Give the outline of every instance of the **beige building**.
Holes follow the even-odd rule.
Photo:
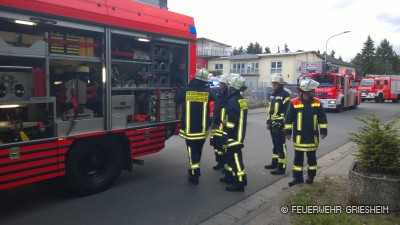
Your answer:
[[[208,69],[213,70],[221,70],[223,74],[234,73],[238,73],[245,77],[248,84],[252,86],[260,83],[269,84],[270,76],[277,73],[282,75],[287,83],[297,83],[298,77],[307,72],[323,72],[324,56],[314,51],[298,51],[298,52],[259,54],[246,54],[227,57],[223,57],[208,59]],[[352,65],[329,56],[327,56],[327,62],[332,65],[331,70],[338,72],[355,74],[355,71]]]

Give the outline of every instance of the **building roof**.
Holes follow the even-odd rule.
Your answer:
[[[258,54],[238,54],[240,55],[235,55],[230,57],[231,60],[239,60],[254,59],[258,59],[260,58]]]
[[[307,53],[314,53],[318,55],[320,55],[315,51],[298,51],[294,52],[287,52],[275,53],[271,53],[257,54],[258,56],[263,57],[274,57],[278,56],[293,55],[299,55]],[[321,58],[324,58],[322,55]]]
[[[337,59],[329,55],[327,55],[326,60],[328,62],[329,62],[334,65],[346,66],[347,67],[352,67],[354,68],[355,66],[353,64],[345,62],[339,59]],[[320,56],[324,58],[324,55],[321,54]]]
[[[226,46],[227,47],[232,47],[232,46],[219,42],[206,38],[201,37],[196,39],[198,40],[196,41],[207,41],[215,43]]]

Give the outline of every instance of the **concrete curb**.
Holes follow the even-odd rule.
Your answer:
[[[263,224],[267,225],[272,224],[290,224],[290,219],[288,214],[282,214],[280,210],[284,198],[290,193],[307,184],[297,185],[289,188],[288,185],[292,178],[289,173],[282,178],[265,188],[259,191],[234,205],[211,217],[207,220],[199,224],[202,225],[213,225],[242,224],[259,225]],[[347,176],[352,162],[354,161],[354,155],[356,148],[355,143],[349,142],[342,146],[326,154],[318,159],[318,170],[317,177],[332,176]]]

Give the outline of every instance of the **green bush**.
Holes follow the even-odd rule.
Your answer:
[[[349,132],[350,136],[349,140],[355,143],[358,148],[356,155],[358,161],[357,164],[361,170],[364,170],[368,172],[389,173],[395,173],[400,172],[400,145],[399,132],[395,125],[399,121],[399,117],[386,123],[382,123],[381,120],[373,114],[371,115],[367,115],[363,117],[356,117],[354,118],[364,123],[364,126],[359,127],[355,132]]]

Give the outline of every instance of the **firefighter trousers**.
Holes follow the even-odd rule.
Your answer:
[[[186,138],[187,152],[188,150],[189,165],[190,167],[188,171],[189,175],[192,176],[198,177],[201,175],[200,172],[200,164],[203,146],[205,142],[205,139],[195,140],[187,140]]]
[[[295,150],[294,160],[293,167],[293,176],[294,178],[303,179],[303,167],[304,157],[304,153],[306,153],[307,157],[307,165],[308,163],[307,172],[308,176],[315,176],[316,174],[317,166],[316,151],[307,151],[307,152]]]
[[[270,131],[273,144],[272,165],[276,165],[281,168],[277,168],[285,170],[286,168],[286,154],[285,133],[282,127],[272,127]]]
[[[226,153],[225,177],[225,179],[229,181],[233,181],[233,185],[237,186],[238,187],[243,187],[247,185],[247,180],[245,168],[242,157],[242,148],[239,146],[235,146],[227,148]]]
[[[226,143],[222,143],[224,139],[218,136],[214,136],[213,139],[213,145],[214,149],[215,157],[217,163],[220,164],[224,165],[226,163],[226,159],[225,150],[223,149],[223,145]]]

